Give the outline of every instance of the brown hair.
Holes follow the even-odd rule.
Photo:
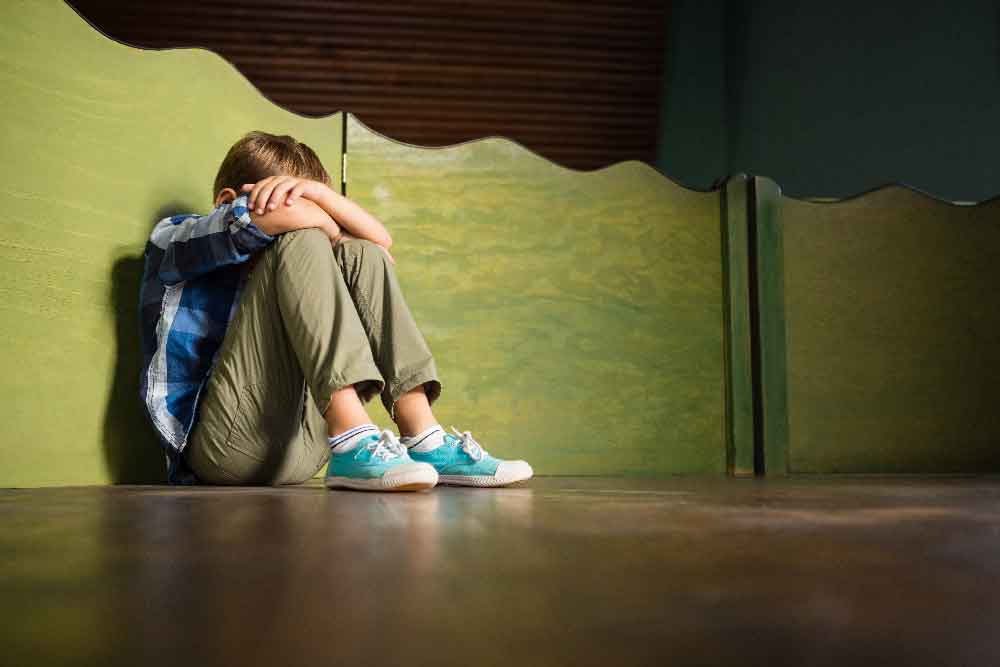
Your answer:
[[[284,174],[301,178],[307,178],[330,184],[330,177],[315,152],[307,145],[288,135],[275,135],[254,130],[246,134],[231,147],[220,165],[214,184],[213,197],[225,188],[232,188],[239,196],[243,183],[254,183],[268,176]]]

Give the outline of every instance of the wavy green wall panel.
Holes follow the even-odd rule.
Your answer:
[[[347,195],[378,216],[393,235],[397,271],[410,305],[437,359],[443,391],[435,412],[443,424],[470,430],[486,446],[505,456],[525,457],[543,474],[590,474],[725,473],[726,446],[720,194],[695,192],[676,185],[642,162],[628,160],[598,171],[578,172],[557,166],[509,140],[491,137],[444,148],[424,148],[398,143],[373,132],[349,114],[347,142]]]
[[[0,487],[161,479],[162,457],[142,414],[138,396],[139,351],[137,313],[142,248],[153,223],[163,215],[211,209],[211,183],[225,151],[238,136],[251,129],[293,134],[316,148],[333,176],[339,179],[341,118],[306,119],[274,106],[222,58],[201,49],[146,51],[122,45],[100,35],[63,2],[7,2],[0,28],[0,82],[5,94],[0,112],[0,274],[0,368],[0,397],[6,405],[0,425]]]
[[[787,472],[933,473],[1000,471],[1000,419],[996,407],[996,381],[1000,374],[1000,311],[995,302],[1000,280],[1000,199],[975,206],[955,206],[901,187],[889,187],[836,203],[815,203],[786,198],[770,182],[771,201],[763,201],[758,223],[767,217],[780,238],[780,303],[783,307],[785,344],[784,377],[771,376],[771,388],[783,379],[787,393]]]

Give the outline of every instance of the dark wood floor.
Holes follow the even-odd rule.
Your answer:
[[[319,486],[266,489],[99,487],[0,491],[0,663],[14,665],[66,664],[387,665],[1000,665],[1000,479],[991,478],[794,478],[789,480],[542,478],[518,488],[492,490],[439,488],[426,493],[393,495],[327,491]]]

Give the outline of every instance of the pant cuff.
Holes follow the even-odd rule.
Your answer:
[[[332,393],[347,386],[353,385],[362,403],[367,403],[385,391],[385,383],[380,374],[376,370],[374,374],[370,371],[363,371],[343,375],[330,380],[319,394],[315,396],[316,403],[321,415],[325,415],[329,405]]]
[[[423,385],[430,406],[441,396],[441,384],[433,367],[414,374],[404,379],[391,381],[387,389],[381,393],[382,402],[394,423],[396,421],[395,404],[402,395],[418,386]]]

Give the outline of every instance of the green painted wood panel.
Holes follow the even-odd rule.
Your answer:
[[[99,34],[62,1],[8,1],[0,27],[0,81],[5,93],[0,111],[0,189],[5,203],[0,212],[0,368],[0,397],[6,406],[0,425],[0,487],[157,480],[163,477],[163,458],[142,413],[138,395],[139,352],[137,308],[142,247],[154,222],[165,214],[209,211],[212,203],[211,183],[227,148],[242,134],[253,129],[292,134],[315,148],[336,180],[340,176],[341,115],[318,119],[303,118],[273,105],[222,58],[202,49],[146,51],[119,44]]]
[[[725,473],[726,459],[722,249],[719,192],[695,192],[674,184],[645,163],[628,160],[597,171],[580,172],[555,165],[507,139],[491,137],[443,148],[420,148],[383,137],[349,114],[347,140],[347,195],[377,216],[393,234],[397,271],[410,306],[437,359],[444,392],[434,409],[442,425],[471,430],[486,447],[504,456],[527,458],[540,474],[620,474]]]
[[[770,385],[781,384],[787,393],[787,472],[800,473],[994,473],[1000,470],[1000,421],[995,404],[995,383],[1000,371],[1000,309],[995,304],[1000,262],[1000,199],[969,207],[949,204],[902,187],[888,187],[848,200],[831,203],[801,201],[781,196],[774,184],[767,182],[771,193],[761,204],[772,235],[763,237],[780,262],[780,308],[783,313],[786,368],[784,378],[768,377]]]
[[[723,192],[722,233],[725,243],[723,255],[727,305],[725,322],[727,362],[727,413],[729,445],[728,469],[731,475],[743,477],[754,475],[754,427],[750,321],[749,270],[748,223],[749,190],[747,177],[741,174],[728,179]]]
[[[754,177],[752,185],[755,214],[753,233],[756,241],[757,302],[760,336],[758,343],[760,370],[759,399],[762,407],[759,417],[762,442],[757,445],[763,449],[764,468],[767,475],[776,476],[788,474],[788,422],[787,369],[784,256],[780,205],[782,201],[777,184],[767,178]]]

